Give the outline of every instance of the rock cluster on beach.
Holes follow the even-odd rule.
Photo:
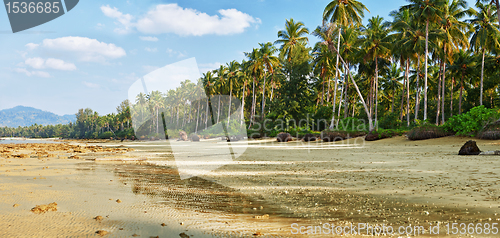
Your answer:
[[[292,136],[288,133],[286,133],[282,132],[277,135],[277,141],[280,142],[288,142],[293,140]]]
[[[59,144],[10,144],[0,145],[0,157],[9,158],[18,158],[22,159],[31,158],[50,158],[54,157],[65,158],[78,159],[82,158],[77,154],[96,153],[124,153],[134,150],[130,148],[110,148],[98,146],[92,146],[74,145],[66,143],[61,143]]]
[[[462,146],[459,152],[459,155],[479,155],[481,152],[477,145],[475,141],[469,140]]]

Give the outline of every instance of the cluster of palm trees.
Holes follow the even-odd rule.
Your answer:
[[[262,43],[246,55],[246,59],[241,62],[233,61],[214,70],[204,73],[198,84],[205,94],[210,97],[216,95],[229,95],[240,100],[244,109],[240,114],[241,121],[247,120],[249,129],[255,123],[264,119],[277,108],[275,102],[282,97],[295,97],[282,88],[292,79],[295,69],[293,62],[298,60],[300,52],[307,52],[305,58],[312,68],[304,80],[310,89],[307,95],[312,95],[313,105],[311,113],[323,107],[330,107],[331,128],[335,127],[341,117],[356,116],[368,119],[371,130],[375,128],[381,113],[382,117],[390,115],[409,126],[412,121],[423,120],[431,121],[431,115],[435,117],[435,124],[443,124],[446,118],[463,111],[466,102],[466,109],[485,104],[490,107],[499,106],[500,58],[500,33],[498,24],[497,1],[489,2],[478,0],[474,8],[469,8],[464,0],[408,0],[408,4],[390,13],[393,21],[387,21],[378,16],[368,19],[368,24],[362,25],[364,14],[368,9],[358,0],[333,0],[325,7],[322,25],[310,32],[303,23],[292,19],[286,20],[285,29],[278,32],[278,39],[273,43]],[[208,101],[196,102],[188,97],[178,98],[174,95],[185,95],[180,88],[164,95],[141,95],[136,103],[153,100],[157,128],[161,117],[157,111],[166,111],[171,114],[170,121],[183,124],[197,121],[196,128],[209,118]],[[309,34],[320,40],[309,48]],[[223,112],[216,112],[216,123],[220,120],[219,115]],[[174,105],[170,108],[159,109],[167,105]],[[303,106],[310,106],[310,102],[303,102]],[[458,100],[458,109],[452,105]],[[225,115],[231,115],[232,106]],[[165,102],[172,99],[176,102]],[[167,99],[159,100],[161,96]]]

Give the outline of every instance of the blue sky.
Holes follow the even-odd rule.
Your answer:
[[[79,108],[91,108],[102,114],[114,112],[121,101],[126,100],[128,89],[134,81],[155,69],[187,58],[196,57],[201,73],[233,60],[240,61],[245,58],[243,52],[249,52],[261,42],[274,42],[277,38],[277,32],[284,27],[285,19],[293,18],[297,21],[302,21],[311,31],[321,24],[322,13],[329,0],[249,0],[245,1],[215,0],[194,0],[172,1],[149,0],[133,1],[114,0],[106,1],[82,0],[73,10],[50,22],[14,35],[11,31],[6,11],[0,10],[0,106],[0,110],[20,105],[29,106],[63,115],[76,113]],[[370,12],[366,14],[365,19],[378,14],[389,20],[388,13],[407,3],[402,0],[363,0]],[[317,41],[314,36],[309,36],[311,44]]]

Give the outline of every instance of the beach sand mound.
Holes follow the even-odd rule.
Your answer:
[[[461,148],[459,152],[459,155],[479,155],[481,152],[477,145],[475,141],[469,140],[471,141],[467,141]]]
[[[58,203],[54,202],[46,205],[38,205],[31,209],[32,212],[36,214],[41,214],[50,211],[57,211],[57,204]]]

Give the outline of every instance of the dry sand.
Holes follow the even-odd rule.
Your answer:
[[[440,237],[446,236],[446,222],[469,223],[500,223],[500,188],[498,156],[457,156],[459,148],[468,138],[451,137],[413,142],[400,137],[372,142],[356,139],[333,143],[314,142],[309,144],[298,142],[278,144],[267,141],[251,141],[246,152],[235,161],[203,176],[180,181],[171,150],[163,142],[83,143],[73,142],[66,144],[0,145],[0,237],[39,237],[82,236],[129,237],[136,234],[142,237],[210,237],[214,235],[223,237],[292,236],[291,224],[296,223],[300,226],[321,226],[326,223],[342,226],[361,223],[395,226],[421,225],[427,228],[440,222]],[[31,212],[32,207],[57,202],[57,210],[38,214]],[[500,141],[478,141],[478,146],[484,151],[500,149]],[[313,237],[331,237],[331,235],[318,235]],[[429,236],[428,231],[419,237]]]

